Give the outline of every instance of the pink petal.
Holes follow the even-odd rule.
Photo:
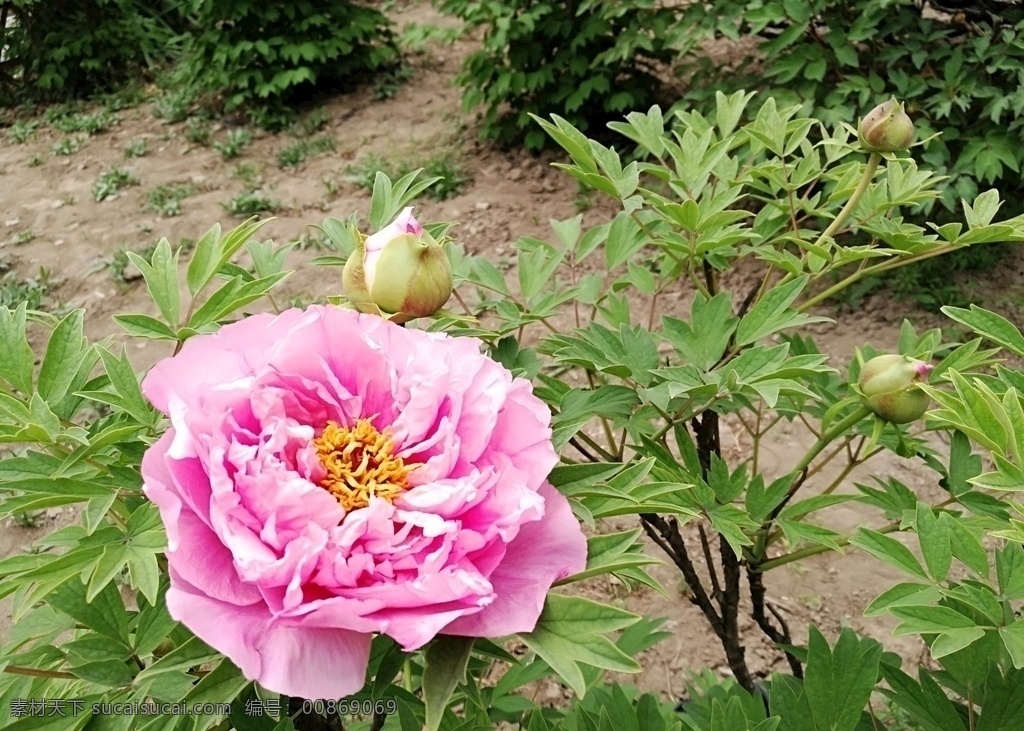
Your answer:
[[[587,544],[567,500],[553,487],[546,483],[539,491],[545,500],[545,515],[541,520],[524,524],[516,537],[509,545],[504,559],[489,578],[497,595],[495,601],[479,613],[459,618],[442,630],[444,634],[481,637],[499,637],[533,630],[541,612],[546,595],[553,582],[586,568]]]
[[[243,607],[224,603],[206,596],[174,574],[172,569],[172,585],[167,594],[167,606],[172,617],[186,625],[196,636],[229,658],[248,679],[256,681],[273,692],[311,699],[337,699],[357,692],[363,687],[369,655],[371,635],[339,629],[292,626],[273,621],[266,606],[261,603]]]

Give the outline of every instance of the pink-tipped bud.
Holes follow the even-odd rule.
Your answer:
[[[913,122],[905,112],[903,104],[893,97],[888,101],[875,107],[861,120],[858,130],[858,136],[863,147],[872,152],[893,152],[907,149],[913,141],[915,134]]]
[[[887,354],[875,357],[865,363],[860,372],[858,387],[866,403],[877,416],[890,423],[903,424],[917,420],[925,413],[930,401],[928,396],[920,387],[934,367],[930,364],[899,354]]]

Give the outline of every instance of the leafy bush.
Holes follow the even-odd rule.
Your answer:
[[[693,86],[686,96],[687,103],[703,101],[710,110],[716,90],[765,89],[781,104],[798,103],[828,124],[855,119],[861,112],[891,94],[906,102],[922,140],[937,132],[942,135],[928,143],[921,158],[935,171],[951,178],[941,190],[941,204],[952,213],[960,198],[973,198],[984,188],[1019,179],[1024,159],[1024,87],[1019,82],[1024,69],[1024,8],[1007,3],[985,4],[989,11],[971,10],[971,4],[938,2],[951,8],[967,7],[971,14],[924,13],[918,0],[825,0],[770,2],[759,0],[715,0],[686,5],[682,24],[694,44],[704,40],[753,36],[757,46],[738,46],[735,58],[728,65],[708,57],[699,47],[683,69],[693,73]],[[1024,211],[1024,196],[1016,185],[1004,186],[1012,213]]]
[[[530,113],[546,116],[556,112],[583,130],[599,133],[606,122],[628,110],[647,107],[658,98],[661,84],[654,74],[658,65],[670,62],[675,54],[670,42],[677,12],[651,0],[610,3],[593,0],[508,0],[501,2],[474,0],[442,0],[441,9],[462,19],[471,28],[485,28],[483,48],[471,55],[457,81],[465,87],[464,102],[467,108],[484,106],[482,134],[503,144],[525,143],[528,148],[538,149],[551,142],[530,120]]]
[[[257,121],[282,126],[291,116],[288,105],[305,99],[313,86],[347,82],[360,73],[373,72],[396,62],[398,55],[387,20],[378,10],[342,0],[302,0],[286,3],[269,3],[256,0],[192,0],[196,30],[186,45],[177,75],[179,82],[221,96],[226,110],[245,108]]]
[[[176,17],[172,11],[177,4],[171,0],[13,0],[3,3],[3,16],[7,23],[0,23],[0,45],[5,51],[0,68],[0,102],[9,103],[14,100],[43,101],[87,96],[114,89],[156,61],[166,57],[177,29],[169,19]]]

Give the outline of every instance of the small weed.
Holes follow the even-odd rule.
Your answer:
[[[16,234],[13,239],[13,243],[16,245],[23,245],[32,241],[36,238],[36,234],[30,229],[26,229]]]
[[[393,178],[398,168],[380,155],[375,153],[370,153],[345,169],[345,173],[349,180],[357,186],[371,193],[372,191],[377,171],[381,171]]]
[[[146,139],[138,138],[131,141],[125,148],[124,155],[126,159],[130,159],[142,157],[149,153],[148,142]]]
[[[123,188],[138,185],[139,181],[127,170],[120,168],[112,167],[103,172],[91,190],[95,201],[100,202],[109,198]]]
[[[232,159],[241,155],[243,151],[252,141],[252,134],[249,130],[241,129],[235,129],[228,132],[226,143],[213,142],[212,146],[221,153],[224,159]]]
[[[409,65],[402,63],[397,66],[392,70],[380,75],[377,79],[374,86],[374,99],[379,100],[389,99],[395,96],[401,87],[405,83],[411,79],[413,74],[412,69]]]
[[[262,182],[261,170],[257,164],[248,162],[236,164],[233,175],[242,182],[247,188],[252,189],[260,187]]]
[[[139,84],[131,84],[117,91],[98,98],[97,101],[103,104],[104,108],[110,111],[119,111],[140,105],[146,98],[147,94],[145,88]]]
[[[193,144],[204,146],[209,146],[211,134],[211,126],[209,120],[197,117],[193,117],[188,119],[184,133],[186,140]]]
[[[226,211],[237,217],[248,217],[262,213],[275,213],[281,206],[280,201],[267,197],[256,191],[251,190],[242,193],[232,199],[226,204],[222,204]]]
[[[186,89],[173,92],[166,93],[157,99],[153,108],[154,115],[161,119],[166,123],[171,124],[183,121],[189,116],[191,106],[193,102],[193,95]]]
[[[176,183],[178,184],[162,185],[154,189],[148,194],[144,209],[155,213],[162,217],[172,217],[181,214],[181,200],[196,193],[196,187],[190,183]]]
[[[9,142],[17,144],[23,144],[36,136],[36,132],[39,126],[39,121],[31,120],[33,121],[18,122],[12,125],[8,130],[6,135]]]
[[[74,205],[76,201],[75,197],[71,195],[66,195],[60,199],[63,205]]]
[[[434,43],[446,46],[451,45],[462,36],[464,31],[462,27],[444,28],[431,24],[410,23],[401,33],[398,38],[398,45],[404,52],[420,53],[426,50],[427,46]]]
[[[53,286],[50,278],[50,274],[45,268],[40,268],[38,277],[19,280],[13,271],[7,271],[7,265],[0,265],[0,270],[5,272],[0,279],[0,307],[16,308],[23,302],[27,304],[27,308],[37,310],[44,309],[44,299]]]
[[[335,151],[336,145],[334,138],[326,135],[322,135],[314,138],[300,140],[279,152],[277,156],[278,165],[283,168],[296,167],[309,158]]]
[[[297,137],[311,137],[326,126],[330,120],[329,112],[326,109],[321,107],[302,118],[293,125],[292,133]]]
[[[38,167],[43,165],[44,161],[41,155],[35,154],[27,163],[27,167],[33,168],[34,167]]]
[[[59,142],[52,146],[51,150],[54,155],[63,156],[70,156],[77,152],[83,147],[86,137],[85,135],[74,135],[76,136],[66,137]]]
[[[443,201],[463,193],[467,183],[472,182],[472,177],[463,171],[461,167],[445,153],[439,153],[417,164],[413,161],[405,160],[393,163],[376,154],[369,154],[355,164],[347,167],[345,171],[351,181],[371,193],[377,171],[383,171],[393,179],[400,177],[418,168],[422,168],[424,177],[441,177],[424,192],[436,201]]]
[[[458,163],[443,155],[438,155],[427,160],[423,165],[423,176],[428,177],[440,177],[441,179],[428,188],[425,192],[436,201],[442,201],[463,194],[466,184],[472,182],[472,176],[462,170]],[[405,170],[403,175],[409,170]]]
[[[46,120],[54,129],[66,133],[84,133],[91,136],[102,133],[119,122],[119,116],[107,110],[101,110],[91,114],[86,113],[56,114]]]
[[[328,196],[333,197],[337,195],[339,188],[338,182],[332,177],[325,175],[322,178],[322,182],[325,187]]]
[[[595,204],[596,196],[596,192],[592,189],[585,186],[580,182],[578,182],[576,195],[573,200],[574,207],[577,213],[582,213],[591,209]]]
[[[301,251],[310,250],[329,250],[333,248],[329,242],[329,238],[323,232],[317,231],[305,231],[296,242],[296,249]]]
[[[40,519],[43,515],[43,511],[27,511],[13,514],[11,517],[12,523],[16,526],[22,528],[34,528],[38,527],[40,523]]]

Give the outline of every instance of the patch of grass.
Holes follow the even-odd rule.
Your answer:
[[[308,114],[296,122],[293,126],[292,133],[297,137],[311,137],[325,127],[330,120],[329,112],[325,108],[321,107]]]
[[[92,189],[92,193],[95,201],[100,202],[106,200],[123,188],[138,185],[139,181],[128,171],[124,169],[115,167],[111,167],[102,173]]]
[[[26,229],[17,233],[12,240],[15,245],[23,245],[30,242],[36,238],[36,234],[30,229]]]
[[[180,122],[189,117],[194,98],[190,91],[184,89],[165,93],[156,100],[153,107],[153,114],[168,124]]]
[[[7,140],[14,144],[22,144],[35,137],[39,126],[39,122],[35,120],[29,121],[17,122],[8,129],[6,136]]]
[[[423,177],[440,177],[441,179],[423,191],[435,201],[443,201],[463,193],[466,185],[472,181],[472,176],[465,172],[461,165],[443,151],[423,160],[407,160],[391,161],[373,152],[345,169],[346,174],[351,182],[371,193],[377,171],[382,171],[394,180],[418,168],[423,168]]]
[[[236,164],[233,175],[243,183],[248,189],[255,189],[261,186],[262,180],[261,169],[257,164],[249,162]]]
[[[277,156],[277,163],[282,168],[297,167],[309,158],[325,154],[336,150],[336,144],[334,138],[327,135],[321,135],[307,139],[302,139],[280,151]]]
[[[126,159],[130,159],[142,157],[149,153],[148,141],[143,138],[136,138],[129,143],[125,148],[124,155]]]
[[[193,144],[204,146],[209,146],[211,137],[211,125],[208,119],[197,117],[190,117],[187,122],[184,135],[187,141]]]
[[[40,268],[38,278],[19,279],[14,271],[10,271],[7,264],[0,262],[0,307],[16,308],[23,302],[27,304],[28,309],[41,310],[45,309],[45,299],[53,287],[50,272],[44,268]]]
[[[401,63],[391,70],[378,76],[374,86],[374,99],[379,100],[389,99],[395,96],[403,85],[412,78],[413,74],[412,68],[405,63]]]
[[[241,155],[244,150],[252,141],[252,134],[249,130],[243,129],[236,129],[229,131],[225,142],[212,142],[213,148],[220,152],[225,159],[232,159]]]
[[[63,139],[52,146],[51,151],[54,155],[61,156],[70,156],[77,152],[83,147],[86,137],[85,135],[74,135]]]
[[[29,511],[16,513],[11,516],[11,521],[14,526],[22,528],[37,528],[40,524],[40,519],[44,516],[44,511]]]
[[[196,187],[190,183],[175,183],[177,184],[162,185],[155,188],[148,194],[144,209],[155,213],[162,217],[172,217],[181,214],[181,200],[196,193]]]
[[[273,213],[280,209],[281,205],[280,201],[266,196],[258,191],[248,190],[231,199],[228,203],[222,205],[226,211],[235,216],[245,218],[263,213]]]
[[[52,115],[49,110],[43,118],[50,126],[59,131],[66,133],[84,133],[91,136],[102,133],[119,122],[119,116],[107,110],[102,110],[92,113],[77,112],[65,113],[59,108],[52,108],[56,111]]]
[[[31,168],[36,167],[43,165],[44,161],[41,155],[35,154],[27,163],[27,167]]]

